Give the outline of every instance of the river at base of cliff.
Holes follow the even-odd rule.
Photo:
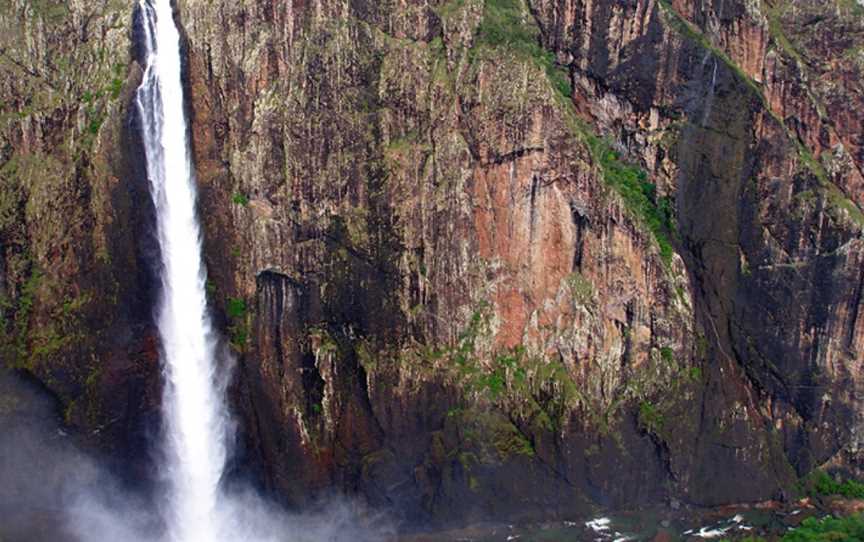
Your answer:
[[[674,502],[669,506],[604,514],[599,513],[591,517],[523,525],[503,524],[480,524],[453,530],[400,537],[399,542],[619,542],[631,541],[662,542],[732,541],[750,538],[762,538],[769,541],[778,540],[808,517],[843,516],[864,511],[864,501],[836,498],[806,499],[785,503],[774,501],[709,508],[694,508]]]

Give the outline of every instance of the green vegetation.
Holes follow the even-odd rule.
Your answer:
[[[420,133],[416,130],[410,130],[400,137],[393,138],[388,144],[386,149],[388,153],[399,154],[407,151],[420,144]]]
[[[864,541],[864,518],[859,514],[843,518],[828,517],[823,519],[809,518],[805,519],[799,527],[786,534],[782,539],[783,542],[860,542]]]
[[[488,304],[482,304],[480,308],[473,313],[466,328],[458,337],[458,342],[456,346],[444,352],[437,352],[433,354],[438,357],[447,356],[455,362],[456,369],[461,381],[467,390],[479,393],[492,401],[496,401],[505,389],[507,380],[507,367],[499,362],[497,357],[491,368],[482,367],[480,361],[476,355],[477,339],[488,330]]]
[[[124,81],[118,77],[114,77],[111,82],[107,88],[107,90],[112,99],[115,100],[119,98],[122,91]]]
[[[0,298],[0,357],[8,367],[33,370],[44,362],[71,345],[83,343],[86,338],[82,331],[82,317],[92,299],[92,295],[86,292],[51,304],[49,300],[57,298],[59,285],[34,266],[22,282],[14,299]],[[38,313],[38,325],[35,321]]]
[[[98,134],[107,116],[108,104],[106,98],[115,101],[119,98],[122,92],[124,81],[121,76],[126,67],[122,64],[115,64],[113,68],[113,76],[106,85],[94,91],[86,90],[81,94],[80,100],[88,119],[85,130],[80,139],[84,150],[91,150]]]
[[[864,499],[864,484],[853,480],[846,480],[838,481],[826,472],[822,471],[814,471],[805,481],[805,487],[810,494],[818,496],[840,496],[848,498]]]
[[[226,303],[226,312],[231,322],[228,328],[230,336],[230,344],[240,351],[246,346],[249,336],[248,312],[246,303],[243,299],[237,298],[229,297]]]
[[[434,8],[433,8],[441,19],[448,19],[458,14],[459,11],[462,10],[465,5],[465,0],[452,0]]]
[[[100,116],[96,116],[92,118],[88,124],[88,131],[93,135],[97,135],[102,124],[104,119]]]
[[[656,185],[647,181],[647,173],[636,167],[622,162],[617,153],[611,147],[610,143],[591,134],[586,134],[587,141],[595,159],[600,166],[606,183],[620,194],[625,205],[632,214],[641,219],[654,236],[659,247],[662,259],[668,265],[671,261],[674,252],[670,238],[676,230],[674,220],[674,206],[670,197],[658,197],[656,193]]]
[[[244,299],[229,297],[226,306],[226,311],[230,318],[239,318],[245,315],[247,308]]]
[[[660,350],[661,359],[667,364],[674,365],[676,361],[674,356],[674,352],[671,347],[665,346],[667,347],[661,347]]]
[[[232,198],[232,202],[237,205],[246,206],[249,202],[249,198],[245,194],[237,192],[233,194]]]
[[[230,344],[241,351],[246,346],[248,339],[248,328],[244,325],[233,325],[229,327],[230,339]]]
[[[703,377],[703,373],[701,367],[690,367],[687,371],[686,375],[690,382],[696,383],[701,381]]]
[[[411,366],[413,370],[432,371],[454,381],[465,393],[469,403],[504,406],[509,410],[516,408],[519,412],[519,418],[529,425],[550,431],[560,424],[562,417],[577,404],[584,404],[585,400],[562,361],[542,356],[531,356],[523,346],[491,352],[483,352],[481,344],[486,344],[490,332],[488,304],[482,302],[472,315],[463,331],[458,335],[456,343],[446,348],[416,348],[401,353],[400,362]],[[364,367],[374,371],[377,364],[366,360],[369,356],[364,346],[358,354]],[[462,409],[455,409],[448,413],[449,418],[460,414]]]
[[[652,403],[644,401],[639,404],[638,421],[639,425],[648,431],[657,434],[662,429],[665,424],[665,418],[660,412],[657,406]]]
[[[443,351],[433,351],[430,357],[437,358],[445,357],[453,361],[458,379],[465,389],[491,402],[495,402],[506,397],[531,401],[534,396],[539,395],[540,388],[550,385],[559,391],[554,395],[554,400],[563,403],[572,402],[578,394],[575,385],[563,365],[557,361],[530,357],[524,347],[518,346],[511,349],[493,353],[488,363],[483,363],[476,351],[478,338],[488,334],[488,305],[482,303],[481,308],[473,313],[468,325],[460,335],[456,346]]]
[[[88,91],[83,94],[82,100],[87,119],[86,127],[80,138],[81,145],[79,149],[74,152],[80,157],[82,151],[90,151],[93,147],[105,119],[105,107],[101,100],[104,94],[101,90],[93,94]]]
[[[454,345],[441,349],[422,347],[401,352],[401,363],[408,365],[414,370],[431,371],[439,378],[449,379],[465,393],[465,404],[484,405],[502,408],[511,413],[535,434],[539,431],[556,431],[573,409],[581,409],[587,421],[603,432],[612,427],[616,415],[625,407],[637,405],[638,420],[643,429],[659,436],[667,429],[665,422],[670,406],[662,395],[647,401],[655,389],[657,377],[676,394],[685,392],[687,387],[701,381],[703,377],[700,367],[681,367],[671,346],[659,347],[650,357],[659,376],[633,378],[617,391],[615,399],[608,401],[592,392],[590,383],[581,389],[561,359],[541,353],[532,354],[523,346],[491,351],[483,349],[489,343],[490,319],[486,304],[482,304],[471,317]],[[577,273],[566,279],[575,296],[593,301],[594,291],[589,281]],[[368,370],[376,370],[376,364],[367,360],[370,356],[365,347],[357,350],[361,363]],[[448,418],[457,415],[462,408],[448,412]]]
[[[34,304],[35,296],[43,276],[39,270],[34,270],[22,286],[14,312],[14,321],[11,340],[3,340],[12,350],[8,359],[13,360],[15,365],[23,366],[28,358],[28,346],[31,314]]]
[[[0,123],[10,128],[22,120],[35,116],[41,123],[51,118],[64,120],[54,123],[52,135],[44,151],[57,157],[65,164],[71,165],[83,159],[88,167],[92,163],[84,158],[92,152],[106,119],[112,118],[121,106],[119,102],[125,85],[128,62],[125,53],[108,49],[115,41],[110,34],[120,36],[128,31],[123,15],[127,9],[123,2],[107,0],[97,5],[84,4],[70,7],[69,3],[52,0],[35,0],[23,4],[18,17],[6,18],[0,25],[4,34],[9,38],[0,57],[0,75],[11,84],[4,92],[4,102],[0,117]],[[32,35],[37,27],[42,45],[37,59],[27,45],[27,36]]]
[[[493,48],[505,48],[524,58],[529,59],[544,70],[551,85],[561,95],[569,98],[572,94],[568,72],[556,63],[555,55],[541,46],[540,31],[522,0],[486,0],[484,6],[484,14],[477,33],[477,44]]]
[[[864,518],[860,513],[842,518],[829,517],[819,518],[812,517],[804,519],[800,525],[786,533],[779,540],[783,542],[864,542]],[[738,542],[768,542],[764,537],[747,537],[735,540]],[[720,542],[730,542],[727,538]]]
[[[508,430],[499,432],[493,442],[501,460],[514,455],[520,455],[528,457],[535,457],[535,451],[531,442],[510,423]]]

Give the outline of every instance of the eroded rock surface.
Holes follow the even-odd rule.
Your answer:
[[[185,31],[189,101],[212,301],[239,361],[233,400],[242,423],[244,456],[272,492],[299,506],[334,489],[358,495],[410,524],[457,523],[482,519],[572,517],[596,505],[631,506],[674,498],[707,505],[789,496],[799,475],[825,463],[855,470],[859,466],[861,358],[862,216],[862,10],[855,2],[636,0],[501,0],[300,2],[179,0],[177,16]],[[138,72],[130,8],[109,3],[95,15],[73,2],[60,17],[13,1],[0,15],[4,27],[34,28],[32,42],[4,40],[3,124],[2,289],[8,362],[36,376],[69,406],[68,422],[91,432],[118,418],[107,444],[131,437],[158,401],[157,358],[149,322],[153,275],[147,268],[147,195],[136,160],[131,98]],[[59,311],[75,316],[46,350],[44,331]],[[59,87],[43,98],[32,88],[45,78]]]

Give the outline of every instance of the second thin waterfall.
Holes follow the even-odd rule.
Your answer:
[[[146,67],[141,85],[137,92],[137,105],[141,119],[148,177],[156,213],[158,239],[161,252],[161,293],[157,314],[165,388],[163,399],[166,458],[165,471],[170,492],[166,514],[170,539],[180,542],[211,541],[219,539],[217,509],[220,480],[226,460],[227,419],[216,354],[216,341],[207,309],[206,294],[206,272],[202,263],[200,229],[196,214],[196,191],[187,133],[181,72],[180,36],[174,21],[170,0],[139,0],[146,52]]]

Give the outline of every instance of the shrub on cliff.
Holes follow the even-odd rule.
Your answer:
[[[853,480],[837,480],[827,473],[822,471],[814,471],[804,483],[808,493],[815,496],[840,496],[848,498],[860,499],[864,499],[864,484]]]
[[[783,542],[824,542],[835,541],[858,542],[864,541],[864,518],[860,515],[853,515],[845,518],[837,518],[829,517],[821,519],[811,518],[805,519],[799,527],[783,536]]]
[[[864,516],[859,514],[841,518],[828,517],[820,519],[814,518],[807,518],[796,528],[785,534],[780,540],[784,542],[864,542]],[[768,542],[762,537],[745,537],[737,542]],[[720,542],[729,542],[727,539]]]

